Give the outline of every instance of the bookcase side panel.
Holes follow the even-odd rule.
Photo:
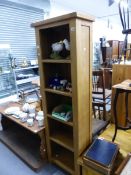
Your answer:
[[[45,122],[46,130],[45,128],[46,136],[46,143],[48,155],[48,158],[50,161],[51,157],[51,150],[49,140],[49,129],[47,117],[47,108],[45,94],[44,88],[45,86],[44,68],[43,61],[42,63],[43,57],[42,51],[43,52],[42,46],[44,43],[43,44],[40,37],[40,33],[41,27],[40,29],[39,27],[35,29],[36,41],[37,52],[38,60],[39,67],[40,77],[40,90],[42,97],[42,105],[44,112],[45,118]]]
[[[91,101],[92,103],[91,96],[91,59],[92,55],[91,50],[91,24],[88,22],[76,19],[76,23],[74,35],[72,31],[71,36],[71,44],[73,48],[71,49],[72,69],[72,82],[73,90],[72,88],[73,96],[73,112],[74,132],[74,136],[76,156],[79,156],[89,144],[91,140]]]

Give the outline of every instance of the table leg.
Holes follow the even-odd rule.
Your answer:
[[[126,115],[126,124],[127,126],[126,129],[131,129],[131,120],[128,118],[128,94],[131,92],[126,92],[125,101]],[[128,126],[129,123],[130,125]]]
[[[47,158],[46,149],[45,136],[45,132],[43,131],[39,132],[38,134],[41,140],[40,150],[40,154],[43,159],[46,160]]]
[[[125,99],[125,103],[126,115],[126,125],[128,121],[128,92],[126,92]]]
[[[116,111],[117,101],[119,93],[118,89],[116,89],[116,93],[115,94],[113,108],[114,116],[115,128],[115,132],[113,137],[112,140],[114,142],[117,132],[118,125],[117,116],[117,109]]]

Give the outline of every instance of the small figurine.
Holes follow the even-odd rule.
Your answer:
[[[72,92],[72,86],[70,82],[68,82],[66,86],[66,91],[71,92]]]
[[[70,45],[67,39],[63,39],[65,40],[54,43],[51,45],[53,53],[51,53],[50,57],[53,59],[60,59],[67,58],[68,55],[69,57],[70,51]]]
[[[26,57],[23,57],[22,63],[21,67],[28,67],[28,62]]]
[[[49,80],[49,87],[55,90],[61,89],[60,88],[60,83],[61,79],[58,75],[57,73],[56,75]]]
[[[13,57],[12,54],[9,54],[9,58],[11,66],[11,68],[16,68],[17,67],[16,62],[16,58]]]
[[[64,39],[63,42],[63,48],[60,53],[60,56],[64,58],[68,59],[70,54],[70,44],[68,40],[66,39]]]
[[[60,90],[64,90],[63,91],[66,89],[66,85],[68,81],[66,79],[62,79],[60,82],[60,87],[61,85]]]
[[[66,50],[70,51],[70,44],[68,40],[66,39],[64,39],[63,42],[65,46]]]
[[[72,92],[72,86],[70,82],[66,79],[65,79],[62,77],[58,76],[58,74],[57,74],[49,80],[49,87],[55,90],[59,90],[64,91]]]
[[[54,43],[51,45],[53,52],[54,53],[51,53],[50,57],[54,59],[62,59],[62,58],[59,54],[60,52],[63,48],[63,42],[61,41],[59,42]]]

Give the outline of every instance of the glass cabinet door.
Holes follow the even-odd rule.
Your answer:
[[[14,94],[16,93],[16,88],[15,81],[13,73],[10,62],[9,56],[10,52],[10,48],[9,45],[1,45],[0,43],[0,99]]]

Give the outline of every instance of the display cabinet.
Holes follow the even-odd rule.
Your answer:
[[[47,149],[49,161],[54,163],[58,165],[65,170],[70,174],[75,175],[79,175],[79,167],[77,164],[77,158],[85,149],[90,143],[92,138],[91,125],[91,105],[92,99],[91,94],[92,90],[91,85],[92,69],[92,23],[94,18],[90,16],[85,16],[74,12],[69,14],[49,19],[32,24],[32,27],[35,27],[37,47],[38,59],[40,70],[41,93],[43,102],[43,107],[45,115]],[[61,118],[54,117],[54,111],[63,115],[65,111],[58,111],[61,109],[61,105],[66,105],[71,107],[71,110],[66,113],[70,114],[70,119],[66,121]],[[68,48],[65,46],[61,51],[54,54],[52,50],[53,44],[57,44],[64,43],[65,39],[68,41]],[[60,85],[61,82],[66,82],[66,88],[64,85]],[[52,81],[52,77],[55,82],[53,85]],[[67,51],[64,53],[65,49]],[[66,116],[62,116],[63,118]]]
[[[14,79],[15,79],[16,91],[19,96],[19,92],[22,91],[25,93],[31,92],[35,90],[39,89],[37,82],[36,84],[31,83],[38,80],[39,82],[39,70],[38,65],[34,65],[36,66],[21,67],[13,69]]]
[[[15,82],[14,75],[13,77],[13,73],[10,69],[9,71],[1,73],[0,74],[0,98],[3,98],[8,96],[13,95],[16,93]]]
[[[13,95],[16,93],[15,81],[12,69],[11,68],[9,57],[9,54],[10,50],[8,46],[6,49],[5,45],[0,44],[0,99],[4,98],[8,96]]]

